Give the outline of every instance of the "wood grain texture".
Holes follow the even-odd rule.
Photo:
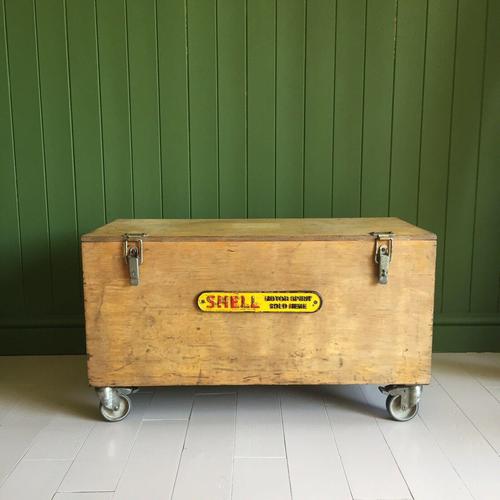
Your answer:
[[[396,218],[353,218],[339,219],[327,218],[323,219],[231,219],[221,220],[199,219],[184,220],[180,219],[119,219],[82,236],[82,241],[120,241],[124,233],[146,233],[145,241],[175,241],[179,240],[206,241],[222,240],[231,241],[302,240],[327,240],[360,239],[373,240],[372,231],[392,231],[397,239],[436,239],[434,234]]]
[[[377,283],[373,241],[199,241],[145,242],[140,286],[130,286],[120,242],[83,242],[83,256],[89,382],[94,386],[113,385],[120,386],[210,384],[428,383],[430,375],[435,253],[435,240],[396,240],[387,287]],[[211,290],[316,290],[323,296],[323,306],[317,313],[305,315],[281,314],[240,315],[206,314],[196,309],[195,300],[200,291]]]

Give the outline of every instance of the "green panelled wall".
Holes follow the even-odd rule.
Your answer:
[[[438,233],[438,239],[435,350],[500,350],[500,0],[0,0],[0,247],[2,294],[0,302],[0,353],[82,352],[84,348],[79,235],[116,218],[143,217],[317,217],[398,216]]]

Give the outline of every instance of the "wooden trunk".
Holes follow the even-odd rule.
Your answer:
[[[396,218],[366,218],[358,219],[160,220],[117,220],[82,237],[86,329],[89,381],[92,386],[135,386],[239,384],[428,384],[430,379],[436,240],[435,235]],[[259,291],[295,300],[301,292],[315,292],[321,299],[321,307],[314,312],[283,311],[256,313],[248,308],[251,295]],[[127,233],[145,233],[139,284],[132,286],[122,236]],[[379,283],[379,266],[375,261],[377,242],[372,232],[392,233],[392,251],[387,284]],[[202,311],[196,301],[202,291],[214,295],[216,301],[218,292],[235,292],[236,299],[219,299],[222,312]],[[224,306],[241,306],[237,292],[248,292],[245,311],[225,312]]]

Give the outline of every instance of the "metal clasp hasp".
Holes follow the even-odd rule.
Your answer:
[[[395,233],[389,232],[373,232],[371,233],[376,239],[374,259],[379,268],[378,277],[378,282],[381,284],[387,284],[388,278],[389,264],[392,258],[393,237]]]
[[[135,286],[139,285],[140,276],[139,267],[144,262],[143,249],[143,239],[146,235],[146,233],[127,233],[123,235],[123,242],[124,256],[127,262],[128,266],[131,285]]]

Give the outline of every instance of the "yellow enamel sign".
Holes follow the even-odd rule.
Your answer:
[[[262,292],[236,292],[214,291],[203,292],[198,296],[197,303],[200,310],[204,312],[252,312],[256,313],[263,312],[291,312],[312,313],[317,311],[321,306],[322,301],[320,295],[316,292],[291,291],[289,292],[278,291]]]

